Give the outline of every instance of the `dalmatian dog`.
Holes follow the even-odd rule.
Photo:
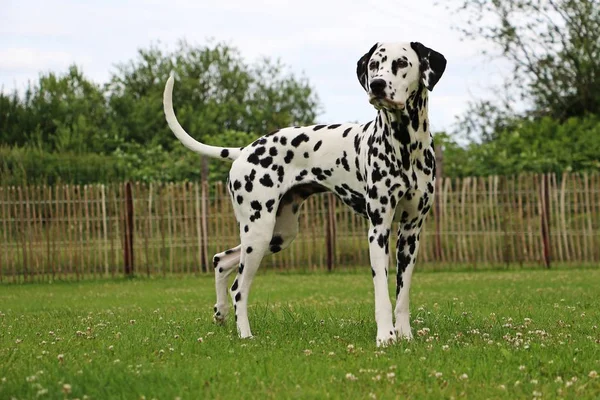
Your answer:
[[[237,329],[241,338],[252,337],[247,310],[251,284],[263,257],[280,251],[290,245],[298,233],[298,214],[302,202],[312,194],[331,191],[356,212],[369,220],[368,242],[375,297],[376,344],[384,347],[400,338],[412,338],[409,316],[409,294],[411,278],[418,252],[421,228],[433,202],[435,183],[435,161],[428,119],[428,91],[432,90],[444,72],[446,64],[444,56],[418,42],[404,43],[377,43],[358,60],[357,76],[377,114],[374,120],[365,124],[339,124],[290,127],[269,133],[243,148],[224,148],[207,145],[194,140],[177,121],[172,105],[173,75],[166,82],[163,101],[167,122],[176,137],[188,148],[205,156],[233,160],[227,183],[240,231],[240,245],[215,255],[213,259],[216,281],[216,304],[214,308],[214,320],[223,324],[229,310],[227,277],[235,271],[237,275],[229,291],[234,306]],[[396,305],[393,313],[387,283],[389,260],[389,239],[394,221],[398,222],[396,293]]]

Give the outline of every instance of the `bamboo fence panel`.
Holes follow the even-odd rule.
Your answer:
[[[170,274],[195,274],[212,271],[212,254],[234,247],[239,243],[239,235],[226,185],[222,183],[188,182],[184,183],[132,183],[133,227],[126,226],[126,184],[32,186],[0,186],[0,282],[9,282],[81,279],[123,275],[127,232],[133,232],[134,273],[148,276]],[[422,229],[419,262],[439,267],[519,264],[543,266],[547,257],[552,264],[581,265],[597,265],[600,260],[600,173],[569,174],[559,174],[455,179],[443,178],[437,186],[436,204]],[[299,235],[286,250],[264,259],[263,268],[278,270],[324,271],[329,263],[336,269],[368,264],[367,221],[354,213],[332,194],[311,196],[302,206],[299,215]],[[396,227],[391,232],[390,251],[392,262],[395,257]]]

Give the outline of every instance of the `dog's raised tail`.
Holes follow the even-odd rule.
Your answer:
[[[167,81],[163,96],[163,104],[166,120],[171,130],[175,135],[186,147],[195,152],[210,157],[234,160],[239,157],[241,150],[240,148],[227,148],[207,145],[200,142],[191,137],[183,128],[178,121],[175,115],[173,107],[172,97],[174,82],[174,77],[172,73]]]

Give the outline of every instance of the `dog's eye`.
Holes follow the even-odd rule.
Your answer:
[[[369,65],[369,69],[372,70],[378,69],[379,67],[379,62],[377,61],[372,61]]]
[[[404,68],[405,68],[409,65],[408,64],[407,60],[401,58],[397,60],[397,67],[401,69]]]

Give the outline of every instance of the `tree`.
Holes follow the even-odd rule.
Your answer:
[[[236,48],[219,43],[211,47],[193,46],[181,41],[173,52],[164,52],[156,46],[140,50],[136,59],[124,64],[119,65],[108,86],[113,129],[129,142],[162,144],[167,150],[178,144],[166,125],[162,108],[162,94],[165,82],[171,71],[176,73],[175,106],[179,120],[186,129],[199,140],[211,143],[213,137],[227,131],[263,134],[275,129],[293,124],[304,124],[314,122],[318,109],[318,101],[315,93],[306,80],[285,73],[285,69],[280,63],[263,59],[252,65],[247,65]]]
[[[499,105],[479,101],[474,103],[459,128],[470,131],[481,131],[483,140],[493,140],[494,135],[489,132],[510,126],[512,117],[516,114],[511,106],[518,99],[529,105],[525,116],[532,118],[548,116],[563,122],[571,117],[580,117],[600,111],[600,41],[597,36],[600,31],[600,0],[463,0],[457,12],[466,16],[466,24],[458,29],[469,39],[486,41],[492,44],[497,54],[510,61],[513,66],[512,75],[505,85],[505,101]]]
[[[1,123],[0,140],[3,144],[16,145],[34,145],[50,151],[90,151],[101,140],[100,135],[105,130],[107,115],[105,98],[99,86],[88,80],[77,66],[72,65],[65,74],[57,74],[53,72],[42,74],[36,84],[30,83],[22,100],[15,91],[12,96],[0,95],[0,119]]]

